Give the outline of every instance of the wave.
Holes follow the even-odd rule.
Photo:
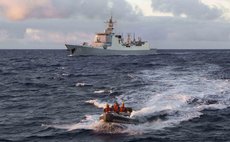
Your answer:
[[[74,124],[52,124],[50,125],[46,124],[42,124],[42,127],[54,128],[59,129],[64,129],[68,131],[72,131],[78,129],[93,129],[94,125],[96,125],[96,124],[98,121],[99,116],[98,115],[92,116],[94,115],[86,115],[84,119],[82,120],[81,121],[81,122]]]
[[[77,82],[75,86],[80,87],[86,87],[89,86],[87,87],[92,86],[94,85],[82,82],[78,82],[78,84]]]
[[[103,102],[97,99],[93,100],[89,100],[85,102],[91,104],[92,104],[98,108],[104,108],[107,103],[108,102]]]
[[[102,121],[99,121],[99,115],[86,115],[84,118],[84,119],[77,123],[73,124],[56,124],[52,125],[42,124],[41,126],[43,127],[59,129],[63,129],[68,131],[81,130],[92,130],[99,133],[123,133],[124,130],[127,129],[127,126],[122,124],[110,123],[106,123]]]
[[[230,106],[230,103],[228,103],[230,96],[229,91],[230,85],[228,80],[214,80],[207,77],[206,72],[202,69],[192,67],[188,69],[179,72],[173,67],[167,67],[157,70],[145,70],[132,75],[131,78],[135,77],[136,81],[141,80],[145,85],[137,87],[134,91],[132,87],[122,94],[114,98],[118,101],[125,101],[126,105],[135,108],[130,117],[140,120],[141,124],[137,125],[125,125],[125,129],[119,131],[119,132],[133,134],[139,134],[146,133],[165,128],[166,127],[172,127],[181,123],[181,122],[190,120],[196,118],[200,117],[206,109],[212,110],[219,109],[223,109]],[[91,100],[87,101],[87,102],[99,108],[103,108],[107,104],[99,99]],[[216,66],[209,65],[204,65],[209,67],[207,72],[211,72],[220,69]],[[105,91],[101,89],[101,92],[94,92],[97,93],[101,93]],[[196,70],[191,74],[191,69]]]
[[[28,82],[24,83],[21,83],[24,85],[28,87],[33,87],[44,88],[50,86],[48,84],[42,83],[37,83]]]
[[[110,94],[114,92],[110,89],[102,89],[100,90],[95,90],[94,93],[96,94],[109,93]]]
[[[222,80],[218,79],[216,80],[208,78],[209,76],[205,73],[209,73],[220,69],[218,66],[210,64],[206,64],[201,68],[189,67],[188,69],[178,72],[173,66],[169,67],[162,68],[157,70],[144,70],[140,72],[137,72],[136,76],[149,85],[140,87],[135,90],[131,90],[116,98],[122,100],[123,100],[135,108],[131,116],[140,120],[145,123],[135,126],[130,126],[127,131],[131,133],[137,132],[144,133],[158,129],[175,126],[184,121],[187,121],[201,116],[204,110],[208,109],[210,110],[223,109],[230,106],[229,100],[230,98],[230,85],[228,80]],[[206,70],[202,69],[206,67]],[[189,71],[193,69],[193,72]]]
[[[230,85],[228,80],[215,80],[208,78],[203,70],[197,69],[192,73],[186,69],[179,73],[172,67],[167,67],[157,70],[144,70],[131,76],[135,76],[135,79],[143,81],[143,84],[149,84],[147,85],[140,86],[135,89],[130,88],[125,92],[114,98],[117,102],[124,101],[126,106],[133,107],[133,111],[130,117],[140,120],[141,124],[135,125],[131,124],[111,125],[98,120],[100,115],[88,115],[79,123],[67,125],[57,125],[51,126],[60,129],[65,129],[69,131],[80,129],[87,129],[103,133],[107,132],[112,133],[127,133],[132,135],[141,134],[163,129],[166,127],[171,127],[176,126],[182,122],[197,118],[202,115],[204,110],[223,109],[230,106],[229,99],[230,101]],[[97,97],[97,99],[89,100],[85,102],[93,105],[98,108],[103,108],[111,98],[105,98],[108,99]],[[93,93],[104,93],[107,89],[101,89]],[[220,69],[217,67],[209,67],[208,71],[216,70]]]

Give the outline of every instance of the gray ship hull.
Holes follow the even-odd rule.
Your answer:
[[[86,55],[97,55],[101,56],[112,55],[149,55],[157,53],[155,49],[147,50],[134,50],[130,49],[124,50],[115,50],[99,48],[95,48],[86,46],[76,45],[69,45],[67,44],[65,45],[70,52],[71,55],[77,55],[75,56]]]

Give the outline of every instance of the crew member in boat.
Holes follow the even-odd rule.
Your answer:
[[[113,106],[113,111],[117,113],[119,113],[120,108],[118,103],[116,101]]]
[[[108,103],[107,102],[105,109],[104,107],[104,112],[107,112],[105,113],[110,112],[110,108]]]
[[[126,112],[126,109],[123,101],[122,104],[120,108],[120,112]]]

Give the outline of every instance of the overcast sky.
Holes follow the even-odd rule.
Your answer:
[[[190,48],[195,49],[205,49],[209,48],[214,49],[230,49],[230,0],[0,0],[0,49],[38,49],[65,49],[64,43],[76,44],[80,44],[86,41],[91,42],[95,33],[104,31],[105,25],[104,21],[108,19],[112,15],[117,22],[115,26],[115,31],[124,35],[127,33],[133,33],[150,42],[152,48],[165,49],[181,48],[186,49]]]

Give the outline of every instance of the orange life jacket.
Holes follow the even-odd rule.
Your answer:
[[[107,106],[104,110],[104,112],[109,112],[110,110],[109,106],[108,108]]]
[[[119,112],[119,106],[116,104],[115,103],[113,107],[114,111],[115,112]]]
[[[125,112],[125,110],[126,110],[124,106],[121,106],[120,108],[120,112]]]

